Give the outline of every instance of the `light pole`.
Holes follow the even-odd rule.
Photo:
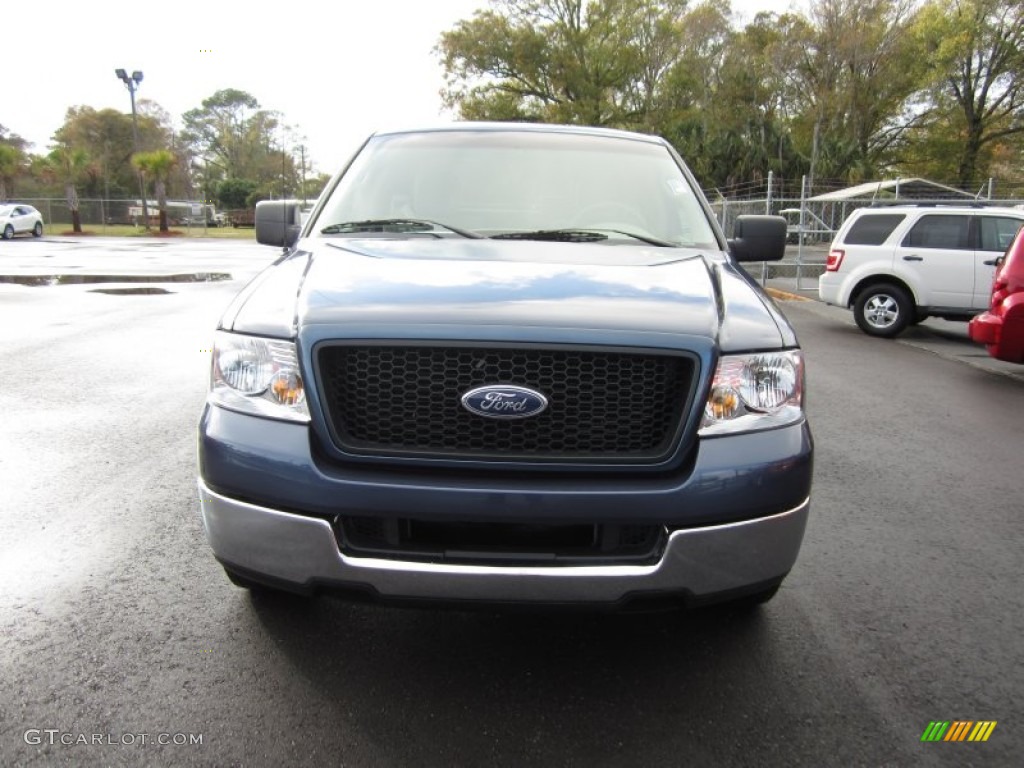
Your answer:
[[[135,92],[143,79],[143,72],[135,69],[129,77],[125,69],[116,69],[115,74],[125,85],[129,91],[131,98],[134,154],[139,152],[139,145],[135,96]],[[140,190],[143,217],[145,229],[149,230],[149,216],[143,177],[143,173],[140,168],[137,172]]]

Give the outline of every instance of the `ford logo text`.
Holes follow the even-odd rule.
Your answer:
[[[546,409],[548,404],[547,398],[541,393],[531,389],[512,385],[490,385],[476,388],[465,393],[461,399],[462,406],[471,412],[484,417],[499,419],[520,419],[538,415]]]

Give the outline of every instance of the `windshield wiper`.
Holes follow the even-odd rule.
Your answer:
[[[555,229],[505,233],[492,235],[490,239],[525,240],[568,242],[594,242],[608,240],[608,235],[590,230],[572,229]]]
[[[648,244],[660,247],[680,247],[675,243],[650,236],[622,230],[613,229],[601,230],[621,235],[644,242]]]
[[[332,224],[319,230],[321,234],[341,234],[371,232],[421,233],[432,234],[439,237],[433,230],[439,228],[469,239],[479,239],[483,236],[473,232],[427,219],[403,218],[387,218],[383,219],[372,219]]]
[[[620,230],[599,228],[566,228],[562,229],[551,229],[522,232],[516,232],[492,235],[491,239],[530,240],[565,242],[597,242],[609,239],[608,233],[621,235],[660,247],[677,247],[676,244],[645,235]]]

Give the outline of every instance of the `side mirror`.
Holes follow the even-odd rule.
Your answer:
[[[743,215],[736,219],[733,238],[728,241],[729,251],[737,262],[760,262],[781,260],[785,254],[787,231],[787,223],[785,218],[779,216],[759,215]]]
[[[257,202],[255,210],[255,226],[257,243],[290,248],[297,240],[301,229],[299,214],[299,202],[279,200]]]

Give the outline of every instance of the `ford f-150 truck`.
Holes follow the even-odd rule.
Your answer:
[[[210,389],[199,427],[199,488],[203,521],[212,550],[234,584],[309,593],[322,590],[388,600],[636,607],[653,603],[694,604],[736,598],[752,605],[770,599],[796,560],[808,518],[813,446],[804,408],[804,360],[794,332],[779,310],[737,263],[780,259],[785,248],[786,220],[768,216],[741,217],[727,240],[682,158],[661,138],[611,130],[545,125],[456,123],[446,127],[373,134],[329,184],[304,223],[294,202],[261,203],[256,214],[257,239],[285,249],[229,306],[215,335]]]

